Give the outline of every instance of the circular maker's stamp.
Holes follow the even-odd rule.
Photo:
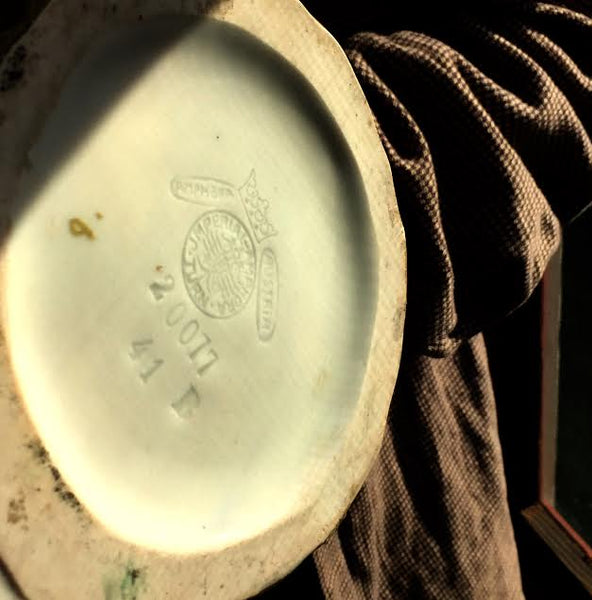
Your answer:
[[[182,264],[183,277],[188,294],[196,306],[207,315],[216,318],[225,318],[233,316],[243,309],[252,294],[256,279],[256,254],[254,245],[250,235],[244,224],[236,217],[228,212],[220,210],[214,210],[205,213],[198,218],[189,230],[183,249]]]

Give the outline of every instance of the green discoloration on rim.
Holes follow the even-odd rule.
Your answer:
[[[123,575],[120,570],[117,576],[106,578],[103,585],[104,593],[104,600],[140,600],[141,594],[146,588],[146,582],[145,569],[135,567],[129,563],[123,570]]]

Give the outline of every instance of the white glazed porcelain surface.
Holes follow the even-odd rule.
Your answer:
[[[12,361],[25,404],[53,460],[78,498],[110,531],[129,542],[169,552],[203,552],[248,538],[285,518],[324,482],[359,394],[374,321],[376,297],[375,246],[358,171],[347,145],[326,109],[302,76],[270,49],[236,27],[211,20],[159,20],[112,31],[74,70],[41,136],[32,152],[7,253],[5,313]]]

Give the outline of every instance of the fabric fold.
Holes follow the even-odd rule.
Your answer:
[[[408,297],[403,356],[381,452],[368,479],[339,528],[313,554],[324,597],[338,600],[515,599],[523,596],[496,417],[498,402],[519,402],[519,398],[495,399],[483,331],[494,327],[531,297],[560,241],[562,229],[592,202],[592,6],[583,2],[564,5],[529,2],[495,2],[450,13],[449,18],[425,19],[425,27],[396,30],[391,34],[357,33],[344,46],[369,102],[392,169],[397,199],[406,233],[408,258]]]

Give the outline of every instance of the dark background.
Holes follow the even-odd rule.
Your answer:
[[[560,377],[556,477],[556,506],[559,511],[588,543],[592,545],[592,348],[589,342],[592,337],[592,317],[589,310],[592,305],[592,211],[588,210],[572,224],[565,235],[562,262],[562,293],[560,351]]]

